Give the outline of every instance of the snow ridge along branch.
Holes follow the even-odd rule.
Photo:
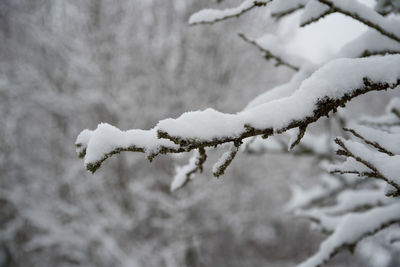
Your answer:
[[[85,157],[86,168],[94,173],[108,157],[123,151],[130,151],[147,153],[149,160],[160,154],[188,152],[194,149],[215,146],[230,142],[240,145],[243,139],[254,136],[261,136],[265,138],[275,134],[279,134],[291,129],[300,127],[304,128],[324,116],[328,116],[331,111],[335,113],[338,107],[344,107],[347,102],[356,97],[371,91],[377,91],[397,88],[400,84],[400,55],[389,55],[381,57],[374,57],[358,59],[339,59],[328,63],[302,82],[299,89],[290,96],[265,103],[235,114],[226,114],[211,109],[185,113],[176,119],[168,119],[160,121],[154,129],[146,131],[138,130],[122,131],[113,126],[102,124],[94,131],[84,130],[78,137],[76,143],[78,154]],[[380,71],[377,71],[375,66],[382,66]]]

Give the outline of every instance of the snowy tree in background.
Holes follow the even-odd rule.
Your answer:
[[[95,130],[83,130],[76,139],[77,154],[84,159],[86,168],[94,173],[108,157],[124,151],[142,152],[151,160],[160,154],[194,152],[187,165],[178,168],[170,189],[175,190],[185,185],[193,179],[195,174],[202,171],[209,152],[212,148],[219,147],[225,151],[213,167],[214,177],[222,176],[240,150],[251,152],[282,150],[282,142],[286,142],[284,149],[293,150],[293,153],[305,153],[317,155],[328,172],[321,179],[323,183],[319,186],[306,190],[297,187],[293,187],[293,197],[287,208],[297,214],[311,219],[318,228],[329,235],[314,255],[299,266],[321,266],[344,248],[354,249],[359,241],[378,232],[390,247],[397,247],[399,241],[400,205],[398,199],[400,192],[400,99],[390,101],[385,115],[377,118],[361,118],[357,123],[347,119],[345,110],[334,114],[355,98],[373,91],[398,90],[400,83],[400,20],[395,15],[399,10],[398,1],[377,1],[376,10],[357,1],[333,0],[301,0],[297,1],[279,0],[247,0],[236,7],[222,10],[205,9],[191,16],[189,24],[209,24],[239,16],[256,8],[265,8],[279,21],[299,10],[301,13],[300,27],[305,27],[333,13],[340,13],[367,26],[368,30],[342,48],[338,53],[320,64],[315,64],[289,50],[284,49],[278,35],[267,34],[255,40],[244,34],[238,34],[243,40],[261,51],[265,58],[297,72],[289,82],[270,90],[251,101],[245,109],[234,114],[223,113],[212,109],[184,113],[179,118],[160,120],[155,127],[149,130],[136,129],[124,131],[105,123],[99,124]],[[343,127],[343,137],[332,138],[338,159],[331,154],[330,135],[315,136],[306,130],[326,115]]]

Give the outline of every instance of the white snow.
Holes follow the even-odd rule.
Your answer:
[[[265,50],[269,51],[271,54],[280,58],[284,61],[296,67],[301,67],[307,60],[304,58],[295,54],[289,50],[288,50],[281,44],[285,43],[285,42],[284,38],[280,37],[279,35],[271,34],[265,34],[265,35],[253,41],[256,43]]]
[[[321,178],[324,184],[313,187],[309,189],[303,189],[297,185],[293,185],[291,189],[292,191],[292,196],[289,202],[285,205],[285,210],[292,211],[296,209],[303,208],[307,206],[314,201],[335,191],[343,185],[334,176],[328,175],[323,175]]]
[[[350,125],[349,128],[354,130],[363,137],[367,140],[378,144],[383,148],[390,152],[394,153],[395,154],[400,154],[400,133],[389,133],[381,130],[375,129],[361,125]]]
[[[114,126],[106,123],[100,123],[94,131],[86,130],[82,131],[81,134],[77,136],[76,144],[81,144],[82,147],[86,147],[85,164],[94,163],[102,159],[107,154],[118,148],[125,149],[131,147],[142,148],[147,154],[157,153],[161,147],[178,148],[178,146],[169,140],[165,139],[159,139],[157,136],[157,132],[155,129],[147,130],[135,130],[122,131]]]
[[[321,244],[318,252],[297,267],[314,267],[319,265],[328,260],[331,254],[335,252],[335,250],[343,245],[349,245],[357,241],[368,233],[372,233],[380,229],[384,224],[396,221],[400,221],[400,204],[396,203],[388,206],[380,207],[374,209],[363,213],[354,213],[346,215],[343,217],[337,226],[333,234],[331,235]]]
[[[273,15],[275,13],[283,13],[287,12],[291,10],[297,9],[306,5],[306,3],[310,0],[275,0],[269,5],[269,9]]]
[[[374,82],[386,82],[393,85],[400,77],[400,55],[388,55],[381,57],[373,57],[357,59],[339,59],[332,61],[319,69],[308,78],[303,81],[298,90],[291,95],[283,98],[274,100],[245,110],[236,114],[230,114],[222,113],[212,109],[207,109],[203,111],[191,112],[185,113],[176,119],[168,119],[160,121],[156,128],[167,133],[171,136],[200,141],[204,141],[229,137],[237,137],[245,131],[244,125],[248,125],[260,129],[272,128],[277,130],[287,126],[292,120],[302,120],[308,116],[313,116],[313,111],[316,107],[318,100],[328,97],[331,98],[340,98],[344,95],[350,93],[355,89],[363,87],[363,78],[367,77]],[[379,65],[379,69],[375,68]]]
[[[372,29],[369,29],[357,38],[351,41],[342,47],[338,54],[342,57],[358,57],[362,55],[365,51],[369,51],[370,53],[385,52],[383,51],[393,52],[397,51],[400,52],[400,43],[397,42],[383,35]]]
[[[369,149],[366,145],[360,143],[352,140],[345,140],[341,138],[340,139],[353,155],[366,161],[371,164],[384,176],[390,181],[400,186],[400,155],[390,156],[386,154]]]
[[[320,213],[321,212],[328,214],[338,214],[351,211],[360,208],[367,206],[373,206],[386,204],[396,202],[396,199],[386,197],[383,192],[379,189],[377,190],[367,189],[365,190],[347,190],[342,192],[337,198],[337,203],[334,205],[318,209]]]
[[[339,0],[325,0],[323,1],[332,4],[332,5],[341,9],[357,15],[364,20],[376,25],[378,25],[386,31],[394,35],[400,40],[400,27],[398,27],[400,20],[393,17],[384,17],[366,5],[357,1]]]
[[[189,19],[189,24],[206,23],[211,23],[228,17],[232,17],[238,15],[254,6],[254,2],[262,2],[267,3],[270,1],[263,0],[259,1],[251,0],[247,0],[242,2],[239,6],[232,8],[225,9],[221,10],[215,9],[204,9],[198,12],[191,15]]]
[[[329,7],[326,5],[321,3],[316,0],[312,0],[308,1],[301,15],[300,19],[300,23],[301,25],[306,24],[313,20],[318,18],[329,10]]]
[[[199,152],[198,154],[198,150],[195,150],[194,153],[187,164],[183,166],[176,166],[175,170],[175,174],[170,186],[170,191],[172,192],[178,189],[184,185],[188,180],[192,178],[192,176],[188,177],[189,176],[187,174],[191,171],[196,168],[196,162],[198,158]]]
[[[231,145],[229,148],[229,150],[223,153],[223,154],[219,159],[213,166],[212,170],[213,174],[214,174],[218,173],[220,168],[228,161],[232,160],[232,158],[236,153],[238,151],[238,147]]]
[[[283,84],[273,88],[263,93],[255,98],[251,101],[249,103],[245,109],[249,109],[256,106],[281,98],[289,96],[296,90],[298,89],[302,81],[311,75],[315,70],[316,66],[312,65],[308,65],[302,67],[300,71],[296,72],[288,83]]]

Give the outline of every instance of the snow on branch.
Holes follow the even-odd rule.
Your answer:
[[[397,42],[400,42],[400,29],[398,26],[400,22],[394,18],[388,18],[384,17],[372,9],[365,5],[357,1],[339,0],[318,0],[319,2],[324,4],[336,12],[341,13],[354,19],[374,29],[383,35]]]
[[[359,241],[366,237],[374,234],[391,225],[400,223],[400,205],[399,203],[382,207],[378,207],[363,213],[351,213],[341,217],[335,228],[334,232],[321,244],[318,252],[298,266],[301,267],[311,267],[320,266],[325,263],[336,254],[342,250],[349,247],[352,251]]]
[[[253,136],[261,136],[265,138],[275,134],[279,134],[291,129],[307,126],[340,107],[344,107],[346,103],[355,97],[371,91],[394,89],[400,85],[400,55],[389,55],[385,56],[356,59],[340,59],[332,61],[319,69],[301,83],[300,87],[290,96],[278,99],[249,108],[235,114],[222,113],[212,109],[185,113],[176,119],[166,119],[159,122],[156,127],[149,131],[139,130],[131,130],[124,132],[112,126],[101,123],[95,131],[84,130],[78,137],[76,143],[80,155],[85,157],[85,164],[88,170],[93,172],[97,170],[103,161],[112,155],[124,151],[146,152],[150,159],[159,154],[185,152],[202,147],[209,147],[231,142],[241,144],[243,139]]]
[[[317,205],[324,201],[328,197],[332,197],[338,195],[339,193],[360,183],[360,181],[351,180],[349,181],[342,179],[342,177],[330,174],[325,174],[320,177],[322,183],[314,187],[310,188],[304,189],[297,185],[294,185],[291,190],[292,192],[292,196],[289,202],[286,204],[285,209],[287,211],[292,211],[300,209],[305,209],[311,206]]]
[[[367,170],[364,168],[360,169],[357,165],[353,164],[354,170],[350,171],[348,166],[345,165],[346,170],[342,170],[340,165],[333,166],[331,172],[336,173],[354,173],[359,175],[383,180],[384,181],[392,186],[398,191],[400,191],[400,155],[390,156],[384,153],[377,152],[369,149],[363,144],[350,140],[345,140],[341,138],[336,138],[334,143],[338,144],[340,148],[337,152],[338,155],[342,155],[349,158],[352,158],[369,169]],[[351,162],[345,160],[346,165],[351,165]]]
[[[299,10],[304,8],[309,0],[274,0],[270,5],[271,16],[277,19],[278,20],[295,12]]]
[[[394,152],[390,150],[396,151],[396,153],[400,152],[400,134],[392,134],[379,130],[359,125],[356,125],[351,128],[344,128],[343,130],[349,132],[356,137],[360,139],[365,143],[374,147],[380,152],[388,154],[390,156],[394,156]]]
[[[199,149],[195,151],[193,156],[190,159],[188,164],[184,166],[180,167],[176,167],[176,173],[171,184],[170,189],[171,192],[176,190],[186,185],[193,177],[196,172],[200,172],[200,174],[203,170],[203,165],[207,158],[207,156],[204,148],[200,147]]]
[[[400,66],[400,56],[396,55],[387,55],[389,56],[358,59],[339,59],[328,63],[302,82],[299,89],[290,96],[255,106],[235,114],[225,114],[212,109],[201,111],[185,113],[176,119],[167,119],[159,122],[157,128],[159,137],[166,138],[183,147],[212,146],[228,142],[238,141],[251,136],[261,135],[265,137],[284,132],[290,129],[305,126],[316,121],[323,116],[328,116],[329,112],[336,111],[338,107],[342,107],[353,98],[370,91],[376,91],[396,88],[400,83],[400,74],[397,70]],[[375,66],[381,66],[381,71],[377,70]]]
[[[339,53],[340,56],[347,57],[366,57],[375,55],[396,54],[400,54],[400,43],[387,37],[372,29],[368,29],[365,33],[362,34],[358,37],[344,46]]]
[[[214,9],[204,9],[198,12],[193,14],[189,19],[189,25],[204,24],[211,24],[234,17],[238,17],[256,7],[260,7],[265,6],[272,1],[268,0],[247,0],[243,2],[237,7],[222,10]]]
[[[162,154],[169,153],[178,153],[186,151],[169,140],[157,138],[157,133],[155,129],[149,130],[133,130],[123,131],[113,126],[106,123],[100,123],[94,131],[86,129],[81,132],[78,136],[75,143],[77,153],[79,157],[84,158],[86,168],[93,173],[97,170],[106,159],[115,154],[125,151],[146,153],[149,160],[150,160],[160,153]]]
[[[214,163],[213,170],[213,175],[216,177],[218,177],[224,174],[225,171],[235,157],[237,153],[240,146],[240,143],[234,142],[234,143],[229,149],[229,151],[225,152],[215,164]]]
[[[337,200],[335,205],[319,208],[318,211],[333,216],[331,215],[339,216],[345,213],[356,212],[361,210],[370,209],[374,207],[395,203],[397,200],[385,196],[380,188],[376,189],[352,190],[346,190],[337,196]]]
[[[330,8],[326,5],[321,3],[316,0],[311,0],[309,1],[308,1],[300,18],[300,26],[303,27],[317,21],[322,18],[336,11]]]
[[[267,61],[272,59],[276,61],[275,66],[279,66],[283,65],[295,71],[299,71],[300,67],[295,65],[298,64],[302,61],[292,56],[291,57],[286,53],[279,47],[277,37],[273,35],[267,35],[257,40],[252,40],[247,37],[242,33],[237,34],[246,42],[253,45],[257,48],[264,53],[264,57]],[[293,59],[290,61],[294,61],[294,63],[289,63],[290,59]],[[283,59],[287,57],[289,59]]]

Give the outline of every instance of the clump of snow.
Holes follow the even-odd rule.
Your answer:
[[[135,130],[122,131],[114,126],[106,123],[100,123],[94,131],[86,130],[82,131],[80,135],[77,136],[76,144],[82,144],[82,148],[86,145],[85,165],[99,161],[105,157],[105,155],[117,149],[126,149],[133,147],[140,149],[149,154],[156,153],[163,147],[174,149],[179,147],[168,139],[159,139],[157,136],[157,132],[155,129],[147,130]]]

